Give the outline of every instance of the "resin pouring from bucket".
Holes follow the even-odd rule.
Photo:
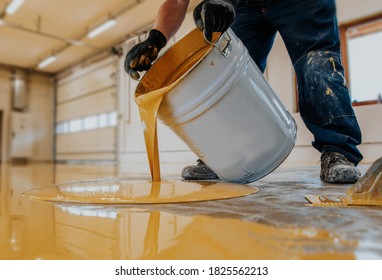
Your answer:
[[[163,123],[171,128],[190,148],[203,161],[224,181],[246,183],[254,181],[268,174],[284,161],[294,146],[297,133],[297,128],[293,119],[269,85],[241,42],[230,29],[221,36],[212,47],[207,47],[202,34],[199,30],[195,29],[182,38],[164,53],[144,76],[137,87],[136,98],[148,93],[167,87],[169,88],[159,106],[158,116]],[[205,52],[201,58],[200,52]]]

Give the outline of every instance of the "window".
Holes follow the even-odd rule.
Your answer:
[[[382,57],[381,53],[382,47],[382,15],[369,19],[348,24],[341,27],[341,34],[343,49],[342,49],[347,78],[351,93],[353,105],[362,105],[380,103],[382,102],[382,75],[381,77]]]
[[[80,119],[74,119],[76,120],[71,120],[69,123],[69,132],[73,133],[77,132],[82,131],[82,120]]]
[[[118,123],[118,116],[117,112],[113,111],[113,112],[104,113],[85,117],[83,118],[75,119],[59,123],[56,124],[56,135],[64,134],[73,133],[92,130],[110,127],[116,127]]]
[[[108,125],[108,115],[109,114],[106,113],[98,115],[99,121],[99,127],[102,128],[107,127]]]
[[[88,116],[90,117],[85,117],[83,120],[83,129],[85,130],[89,130],[96,129],[98,126],[98,120],[97,116]]]
[[[56,125],[56,134],[64,134],[68,133],[68,122],[63,122]]]
[[[109,122],[108,121],[109,126],[117,126],[117,112],[110,112],[108,115],[108,120]]]

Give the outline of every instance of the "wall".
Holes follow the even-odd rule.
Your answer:
[[[31,114],[32,132],[32,140],[30,144],[32,151],[31,161],[51,161],[53,158],[53,99],[53,83],[51,78],[45,75],[37,73],[28,74],[28,100],[26,111]],[[0,70],[0,109],[3,113],[2,138],[2,161],[8,161],[11,157],[10,150],[12,143],[12,116],[12,80],[13,70],[6,68]]]
[[[32,161],[52,161],[54,149],[53,151],[54,128],[53,124],[54,108],[53,109],[54,99],[53,82],[51,78],[45,77],[41,75],[31,75],[30,80],[31,78],[30,91],[31,95],[29,101],[29,111],[32,115],[33,137],[34,138],[32,152]]]
[[[112,57],[107,56],[98,58],[73,68],[67,74],[63,73],[57,77],[57,83],[56,124],[60,124],[61,127],[65,127],[58,134],[56,138],[56,159],[66,161],[74,160],[77,161],[115,161],[116,157],[116,125],[112,125],[111,115],[116,116],[116,95],[117,71],[115,61]]]
[[[10,130],[10,119],[11,97],[11,72],[3,69],[0,69],[0,111],[2,111],[2,121],[0,137],[2,137],[1,142],[1,149],[0,153],[1,157],[0,158],[2,162],[6,161],[8,157]]]
[[[382,12],[382,5],[381,0],[369,0],[365,1],[353,0],[336,0],[337,8],[337,16],[340,24],[346,22],[355,20],[361,18],[366,17],[377,14]]]

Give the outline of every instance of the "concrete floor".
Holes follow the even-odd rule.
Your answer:
[[[382,259],[382,207],[309,207],[305,196],[315,194],[344,194],[351,185],[331,185],[323,183],[319,180],[319,166],[280,167],[271,174],[251,185],[258,187],[260,191],[255,194],[238,198],[214,201],[170,204],[124,205],[99,205],[32,201],[21,195],[27,190],[69,180],[115,177],[120,177],[114,166],[55,166],[47,164],[36,164],[21,166],[2,166],[1,178],[0,223],[0,259],[238,259]],[[363,173],[367,170],[368,166],[359,166]],[[181,180],[179,178],[162,176],[166,179]]]

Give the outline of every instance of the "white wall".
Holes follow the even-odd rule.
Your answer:
[[[58,134],[56,138],[56,160],[103,161],[103,160],[114,161],[116,158],[116,130],[115,126],[101,125],[99,120],[101,115],[105,115],[116,111],[116,97],[117,71],[115,59],[113,57],[100,55],[100,57],[77,66],[70,70],[68,75],[61,74],[57,78],[57,86],[56,123],[75,121],[83,121],[87,116],[98,120],[93,122],[93,127],[86,129],[83,127],[79,130],[73,133],[68,133]]]
[[[369,0],[365,1],[353,0],[336,0],[337,8],[337,16],[340,24],[362,18],[377,14],[382,12],[382,0]]]
[[[33,135],[32,160],[35,161],[51,161],[53,158],[53,150],[54,128],[53,124],[54,118],[54,109],[53,107],[54,101],[53,82],[51,78],[46,77],[39,75],[32,75],[30,78],[30,87],[29,110],[32,116]]]
[[[0,134],[1,139],[0,156],[1,161],[7,161],[8,157],[10,130],[10,120],[11,98],[11,75],[10,71],[0,69],[0,111],[2,111],[2,125],[0,126],[2,130]]]
[[[30,114],[32,119],[33,132],[32,142],[30,143],[32,150],[32,154],[31,161],[49,161],[53,159],[53,95],[53,86],[52,79],[47,76],[40,74],[29,74],[28,79],[28,101],[27,110]],[[12,121],[11,115],[12,109],[12,71],[8,69],[0,69],[0,108],[3,112],[2,141],[2,161],[7,161],[11,158],[10,150],[12,143],[11,127]]]

